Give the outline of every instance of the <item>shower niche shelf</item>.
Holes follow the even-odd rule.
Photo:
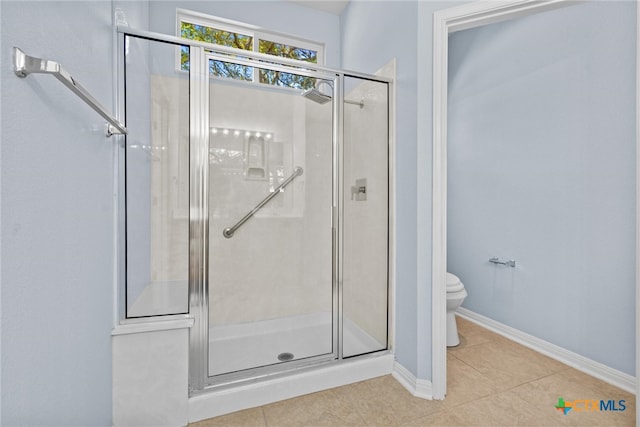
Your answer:
[[[255,133],[245,138],[245,147],[244,151],[245,155],[245,169],[244,171],[246,179],[251,180],[267,180],[267,166],[268,153],[267,155],[268,146],[266,143],[266,136],[260,132],[255,132]]]

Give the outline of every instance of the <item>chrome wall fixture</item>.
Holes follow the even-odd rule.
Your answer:
[[[114,134],[127,134],[127,130],[125,126],[116,119],[83,87],[58,63],[54,61],[46,60],[26,55],[20,48],[13,47],[14,71],[19,78],[25,78],[30,74],[38,73],[41,74],[51,74],[66,86],[86,103],[107,121],[106,135],[110,136]]]
[[[516,264],[515,260],[512,259],[507,261],[502,261],[497,257],[493,257],[489,259],[489,262],[496,264],[502,265],[510,267],[515,268]]]
[[[320,84],[327,84],[333,91],[333,86],[330,82],[323,80],[319,80],[314,87],[306,90],[300,95],[315,102],[320,104],[324,104],[332,100],[332,96],[322,93],[319,89]],[[345,99],[342,101],[347,104],[358,105],[361,109],[364,108],[364,100],[356,101]]]
[[[234,225],[232,227],[228,227],[223,230],[223,236],[226,238],[230,238],[234,236],[235,231],[239,228],[266,204],[272,199],[279,194],[281,190],[282,190],[297,177],[303,174],[303,167],[297,166],[294,170],[293,174],[290,176],[277,187],[265,198],[254,208],[242,218]]]

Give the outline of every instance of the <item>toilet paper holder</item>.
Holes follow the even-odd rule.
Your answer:
[[[489,259],[489,262],[496,264],[504,265],[507,266],[515,268],[516,264],[515,260],[512,259],[507,261],[502,261],[497,257],[493,257]]]

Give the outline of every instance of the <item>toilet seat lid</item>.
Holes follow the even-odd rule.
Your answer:
[[[446,275],[446,288],[447,292],[457,292],[463,290],[464,290],[464,286],[461,282],[459,278],[455,275],[451,273],[447,272]]]

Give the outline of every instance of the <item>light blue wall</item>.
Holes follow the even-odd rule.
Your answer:
[[[113,0],[114,10],[117,8],[121,9],[124,13],[128,26],[132,28],[147,30],[149,29],[149,0]]]
[[[113,190],[113,142],[105,137],[103,131],[104,120],[52,76],[33,75],[21,80],[12,71],[11,48],[18,45],[28,54],[60,61],[82,85],[107,107],[112,106],[112,2],[3,2],[0,27],[2,64],[0,79],[2,97],[1,142],[2,217],[0,222],[2,237],[1,293],[2,353],[2,425],[111,425],[111,347],[110,334],[112,326],[114,213]]]
[[[342,45],[342,68],[372,73],[394,58],[397,62],[396,95],[396,222],[395,327],[395,355],[398,362],[421,380],[431,380],[431,174],[432,127],[431,123],[432,39],[432,12],[465,3],[450,1],[352,1],[341,17]]]
[[[318,42],[325,43],[326,66],[338,68],[340,59],[340,33],[339,18],[335,15],[300,6],[285,1],[194,1],[150,1],[150,13],[151,31],[172,35],[176,35],[176,9],[180,8],[254,25],[269,30],[291,35]]]
[[[417,45],[417,2],[367,2],[357,1],[350,4],[341,17],[342,45],[342,68],[373,73],[393,59],[397,58],[397,107],[396,114],[398,118],[396,152],[397,246],[395,335],[396,357],[398,362],[413,372],[417,372],[417,362],[418,325],[416,319],[416,311],[419,304],[416,297],[416,229],[416,161],[416,95],[415,86],[417,79],[416,53]],[[402,23],[402,32],[397,26]]]
[[[469,293],[463,307],[634,376],[635,322],[635,10],[634,2],[591,2],[450,35],[449,91],[448,269],[461,277]],[[516,259],[516,269],[494,266],[486,261],[493,256]]]

